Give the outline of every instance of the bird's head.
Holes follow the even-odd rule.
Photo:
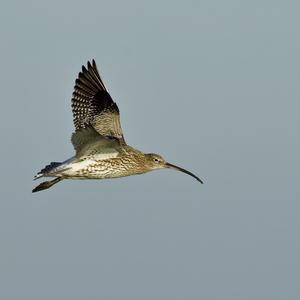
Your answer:
[[[148,153],[147,155],[146,153],[147,164],[149,167],[149,168],[153,170],[158,169],[167,168],[176,170],[187,174],[193,177],[201,183],[203,184],[203,181],[198,177],[192,173],[182,168],[175,165],[169,163],[161,156],[157,154],[152,153]]]

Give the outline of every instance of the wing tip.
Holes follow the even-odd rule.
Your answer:
[[[90,60],[87,60],[87,62],[85,67],[85,65],[82,65],[82,68],[86,69],[86,67],[87,66],[88,69],[93,68],[97,68],[97,66],[94,58]]]
[[[87,72],[92,69],[97,69],[97,65],[96,64],[95,59],[90,59],[92,60],[88,60],[86,64],[87,65],[82,65],[82,72]]]
[[[81,82],[86,85],[86,82],[91,83],[94,87],[100,90],[104,90],[107,91],[107,90],[98,71],[96,63],[94,59],[90,60],[92,61],[88,60],[86,66],[84,65],[82,65],[81,70],[78,74],[77,80],[78,79],[81,81],[85,81],[85,82]],[[77,84],[76,80],[75,83],[76,84]]]

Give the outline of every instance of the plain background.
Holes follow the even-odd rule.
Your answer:
[[[229,299],[300,299],[300,218],[299,162],[300,30],[300,1],[221,1],[29,1],[2,1],[0,9],[1,155],[0,248],[0,300],[120,299],[136,300],[147,299]],[[146,152],[160,153],[169,161],[193,171],[205,181],[204,185],[181,173],[168,170],[157,171],[144,175],[104,181],[65,181],[46,191],[32,195],[33,175],[50,161],[61,161],[73,155],[70,137],[73,128],[70,102],[74,81],[82,65],[92,58],[96,60],[105,83],[121,111],[122,126],[128,143]]]

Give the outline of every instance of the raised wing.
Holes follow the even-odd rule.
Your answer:
[[[95,155],[99,157],[99,159],[106,159],[110,157],[117,157],[121,150],[121,147],[118,140],[111,138],[105,137],[101,135],[90,125],[86,125],[86,127],[79,130],[72,134],[71,140],[76,152],[76,157],[79,158],[85,156]]]
[[[92,125],[99,134],[105,137],[111,137],[119,140],[120,144],[125,144],[120,122],[119,110],[116,103],[112,99],[107,91],[99,74],[97,68],[95,61],[93,59],[92,64],[88,62],[86,67],[82,66],[82,72],[79,73],[75,83],[72,102],[73,119],[76,131],[80,130],[87,127],[87,125]]]

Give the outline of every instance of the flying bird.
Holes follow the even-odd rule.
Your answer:
[[[87,67],[83,66],[76,80],[72,100],[72,108],[75,131],[72,135],[71,140],[75,150],[75,156],[63,162],[52,162],[40,171],[34,178],[51,177],[55,179],[43,182],[33,189],[32,192],[44,190],[65,179],[96,179],[115,178],[145,173],[153,170],[165,168],[174,169],[185,173],[193,177],[203,184],[202,180],[192,173],[182,168],[167,162],[162,156],[152,153],[144,153],[128,145],[125,141],[121,127],[119,110],[117,105],[113,100],[107,90],[99,74],[95,61],[93,59],[91,64],[88,60]]]

